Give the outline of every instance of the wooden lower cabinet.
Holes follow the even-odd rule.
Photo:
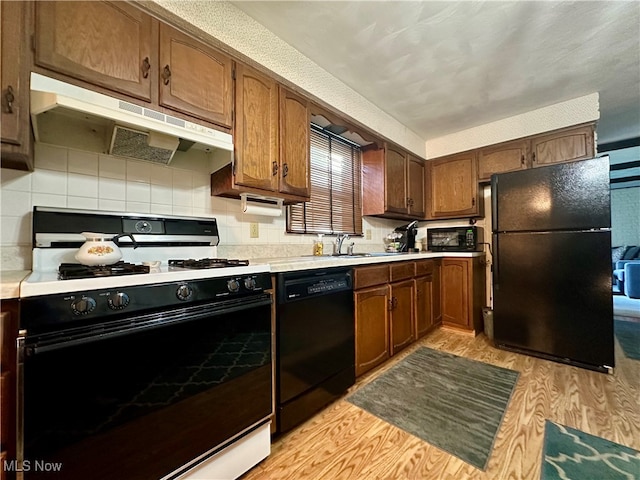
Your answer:
[[[394,355],[412,343],[415,339],[415,285],[414,280],[407,280],[391,284],[391,312],[390,319],[391,355]]]
[[[423,336],[435,326],[433,311],[433,274],[416,278],[415,283],[416,298],[415,303],[416,307],[415,318],[415,325],[416,339],[420,338]]]
[[[356,330],[355,334],[356,350],[356,376],[359,376],[384,362],[390,357],[389,334],[389,316],[390,288],[387,284],[355,291],[354,295],[355,305],[355,318]]]
[[[446,258],[442,259],[441,276],[441,295],[442,325],[479,333],[482,329],[482,309],[485,285],[482,257],[473,258]]]

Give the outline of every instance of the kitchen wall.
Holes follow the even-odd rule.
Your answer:
[[[426,141],[426,158],[430,159],[468,150],[551,131],[584,123],[596,121],[600,117],[599,108],[599,93],[594,93],[507,118],[430,140]]]
[[[640,245],[640,187],[631,187],[611,190],[611,213],[612,235],[612,246],[633,245]]]
[[[1,270],[31,269],[31,214],[33,206],[46,206],[146,213],[215,217],[218,222],[220,237],[219,256],[234,258],[248,258],[279,257],[312,254],[313,235],[285,234],[285,216],[273,217],[249,215],[242,213],[239,200],[211,197],[208,167],[195,161],[175,162],[180,166],[167,166],[90,153],[44,144],[36,144],[34,172],[2,169],[0,173],[0,228]],[[368,218],[363,221],[363,231],[371,230],[371,241],[359,236],[355,238],[356,252],[383,250],[383,237],[397,226],[407,222]],[[249,238],[249,225],[253,222],[259,223],[259,238]],[[326,252],[330,252],[332,237],[325,237]]]

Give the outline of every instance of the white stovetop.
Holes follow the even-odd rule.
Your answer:
[[[58,266],[62,263],[77,263],[74,256],[78,249],[64,249],[36,248],[33,252],[34,271],[20,284],[20,297],[66,293],[98,289],[118,288],[134,285],[144,285],[171,282],[177,282],[229,276],[241,276],[269,272],[270,268],[267,263],[253,261],[247,266],[199,269],[190,269],[168,266],[168,259],[190,259],[217,258],[217,247],[141,247],[137,249],[122,248],[123,261],[136,264],[153,261],[161,261],[160,267],[151,268],[149,274],[138,274],[82,279],[58,280]]]

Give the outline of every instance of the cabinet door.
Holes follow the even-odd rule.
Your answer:
[[[390,356],[389,339],[389,287],[386,285],[354,292],[356,332],[355,336],[356,350],[356,376],[359,376],[387,360]]]
[[[202,43],[165,24],[160,24],[159,81],[159,101],[160,105],[224,126],[232,127],[232,62],[230,58]]]
[[[430,174],[430,216],[434,218],[455,218],[479,214],[478,188],[476,170],[476,159],[474,151],[429,162]]]
[[[280,177],[279,191],[308,198],[310,194],[310,116],[309,101],[295,94],[280,86],[279,90],[280,146]]]
[[[434,325],[433,314],[433,277],[430,275],[415,278],[416,292],[416,337],[419,338],[425,335]]]
[[[410,344],[415,340],[414,324],[415,288],[413,280],[400,282],[391,284],[391,314],[390,318],[391,326],[391,355],[394,355]]]
[[[31,169],[33,164],[32,157],[32,142],[29,121],[29,85],[26,56],[25,17],[27,4],[23,2],[6,2],[0,2],[0,11],[1,27],[0,60],[1,116],[0,121],[2,148],[2,167],[7,168]]]
[[[403,213],[407,214],[406,165],[406,156],[405,152],[392,146],[388,145],[385,148],[385,190],[386,194],[385,203],[385,210],[389,212]]]
[[[36,32],[35,63],[41,66],[99,86],[133,96],[147,101],[151,101],[151,79],[158,59],[152,53],[152,17],[124,2],[36,2]]]
[[[594,155],[594,136],[593,125],[585,125],[585,126],[558,131],[551,134],[533,137],[531,141],[532,145],[532,167],[537,167],[555,163],[575,161],[592,158]]]
[[[442,316],[443,323],[468,329],[469,327],[468,307],[469,303],[469,290],[468,286],[469,276],[469,263],[467,259],[444,258],[442,262],[441,274]]]
[[[530,140],[517,140],[519,141],[510,142],[480,149],[478,153],[478,181],[489,181],[492,174],[499,173],[509,172],[528,168],[528,163],[530,144]]]
[[[426,180],[425,175],[425,167],[423,161],[409,155],[408,160],[408,211],[409,215],[417,219],[425,218],[426,214],[425,203],[425,197],[424,193]]]
[[[236,68],[236,93],[235,97],[236,109],[234,134],[235,148],[235,184],[271,191],[277,191],[279,183],[278,134],[278,95],[277,86],[274,80],[242,64],[238,64]]]
[[[441,260],[439,259],[434,260],[432,279],[432,297],[433,307],[432,306],[434,326],[442,323],[441,301]]]

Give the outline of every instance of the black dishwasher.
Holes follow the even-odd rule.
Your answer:
[[[355,327],[351,269],[339,267],[283,273],[277,275],[276,372],[277,430],[281,433],[286,432],[304,421],[344,393],[355,381]]]

